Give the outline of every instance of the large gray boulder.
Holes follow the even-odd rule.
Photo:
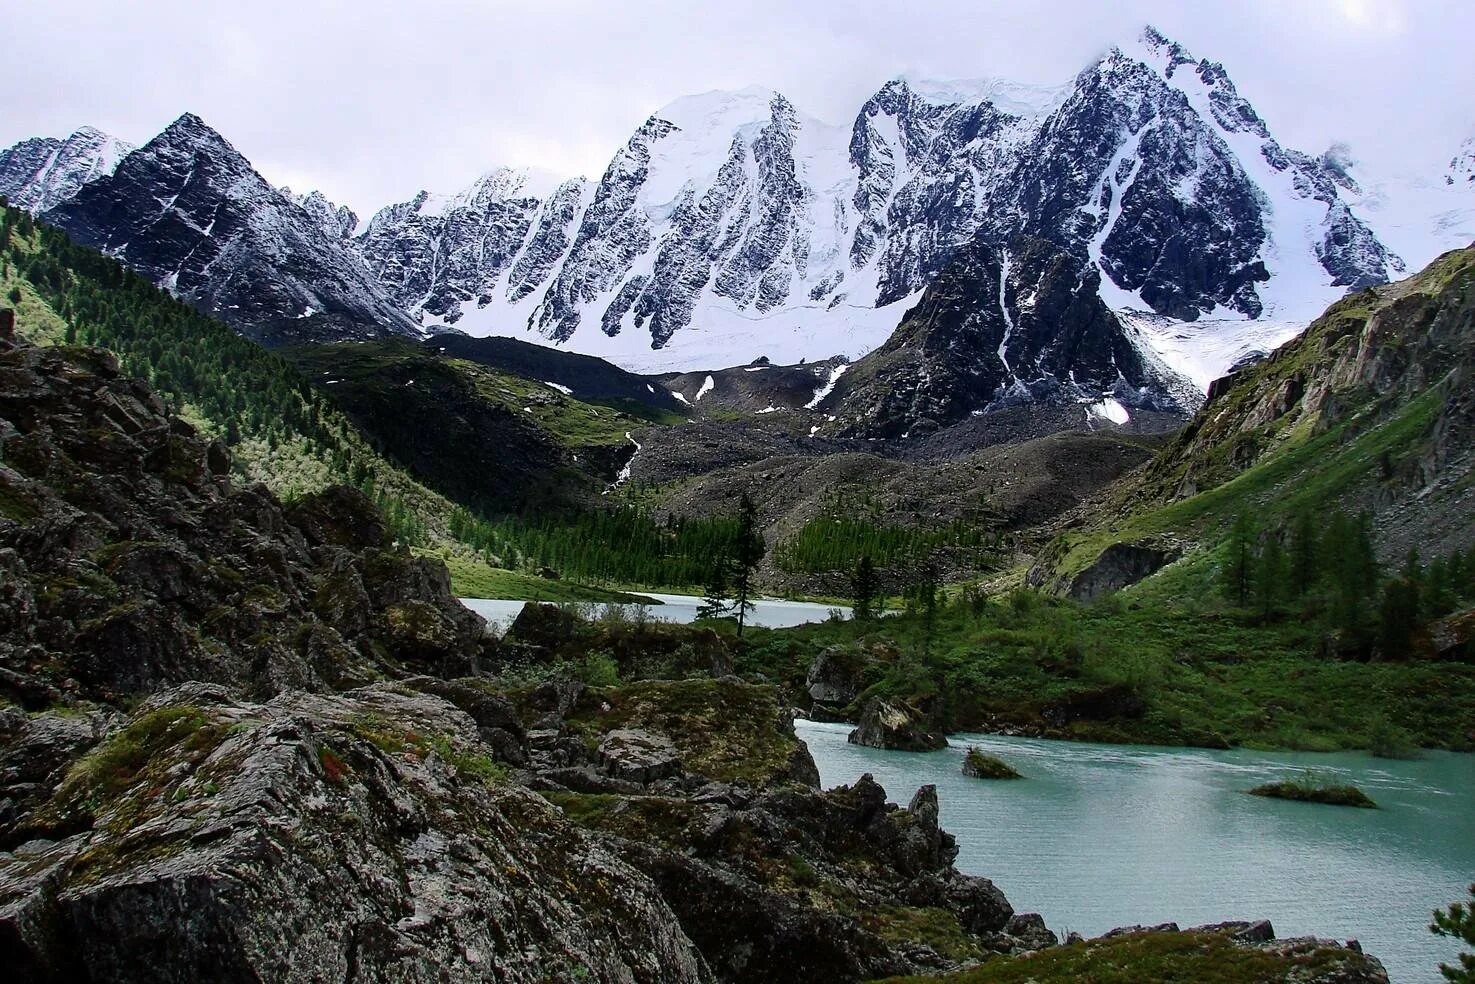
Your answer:
[[[835,708],[843,707],[855,699],[860,689],[858,660],[853,653],[840,646],[831,646],[819,653],[809,667],[806,678],[806,689],[813,702]]]
[[[664,735],[636,729],[615,729],[605,735],[598,748],[597,755],[601,768],[607,775],[620,779],[644,784],[678,775],[681,771],[681,759],[672,741]]]
[[[18,834],[30,839],[0,856],[0,962],[16,980],[141,982],[165,980],[376,981],[500,981],[707,982],[712,976],[651,881],[574,827],[538,795],[507,782],[482,749],[473,719],[441,698],[385,686],[325,697],[290,691],[266,703],[250,703],[198,684],[153,700],[72,769],[52,797],[31,814]]]
[[[858,726],[848,736],[849,743],[882,749],[913,751],[934,751],[947,746],[947,740],[925,713],[899,698],[870,698],[863,709]]]
[[[1180,556],[1180,551],[1174,546],[1139,543],[1115,543],[1104,549],[1094,562],[1070,580],[1066,590],[1067,595],[1076,601],[1089,602],[1099,597],[1128,587],[1150,576]]]

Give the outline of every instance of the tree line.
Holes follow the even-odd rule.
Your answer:
[[[1405,658],[1413,653],[1424,625],[1451,613],[1475,595],[1475,547],[1424,563],[1416,549],[1411,549],[1401,567],[1388,571],[1378,560],[1373,546],[1371,518],[1335,511],[1324,517],[1305,511],[1284,524],[1261,527],[1245,512],[1235,518],[1225,541],[1219,575],[1220,590],[1231,605],[1266,620],[1292,612],[1324,621],[1340,635],[1339,649],[1364,657]]]

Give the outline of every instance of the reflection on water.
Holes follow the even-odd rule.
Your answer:
[[[929,754],[881,751],[847,744],[848,726],[799,721],[795,727],[813,752],[825,786],[847,783],[870,771],[895,801],[905,803],[920,784],[937,784],[944,826],[959,839],[959,869],[992,878],[1020,911],[1040,911],[1055,931],[1075,930],[1091,936],[1121,925],[1175,921],[1185,926],[1234,918],[1270,918],[1279,936],[1308,935],[1358,939],[1385,963],[1395,984],[1435,984],[1438,962],[1452,960],[1458,948],[1428,932],[1431,910],[1463,897],[1475,874],[1475,756],[1433,752],[1416,761],[1388,761],[1357,754],[1270,753],[1111,746],[975,735],[951,736],[952,748]],[[1380,804],[1378,810],[1351,809],[1250,797],[1243,791],[1266,781],[1297,776],[1307,770],[1359,786]],[[969,743],[1000,756],[1028,777],[1021,782],[991,782],[963,777],[960,762]]]

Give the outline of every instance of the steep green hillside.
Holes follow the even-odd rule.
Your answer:
[[[691,537],[633,510],[599,508],[599,493],[633,450],[625,433],[637,427],[680,420],[656,402],[624,401],[616,385],[610,407],[569,398],[554,387],[408,343],[325,346],[292,352],[302,367],[239,336],[94,250],[80,247],[19,209],[0,208],[0,304],[16,309],[20,332],[43,345],[89,344],[114,351],[125,371],[147,379],[176,413],[231,447],[234,471],[290,500],[337,483],[353,484],[370,494],[385,512],[399,539],[452,561],[458,591],[472,595],[494,589],[531,597],[602,598],[600,592],[535,580],[496,567],[555,567],[567,578],[683,586],[701,583],[710,565],[712,536]],[[474,514],[499,517],[489,524]]]
[[[516,513],[591,502],[610,484],[635,448],[627,434],[652,423],[678,422],[684,418],[644,405],[619,402],[635,411],[580,400],[547,383],[439,353],[438,346],[393,341],[296,347],[282,351],[320,388],[326,390],[382,452],[434,488],[463,503],[488,513]]]
[[[1067,579],[1092,563],[1106,546],[1121,541],[1173,541],[1190,546],[1188,560],[1166,577],[1170,581],[1205,564],[1237,514],[1252,514],[1263,528],[1284,527],[1298,514],[1368,513],[1379,557],[1400,559],[1411,546],[1428,555],[1446,555],[1475,543],[1475,509],[1471,509],[1475,435],[1475,255],[1474,247],[1444,255],[1415,277],[1393,285],[1358,292],[1333,306],[1302,335],[1278,350],[1266,362],[1217,383],[1206,406],[1137,480],[1123,485],[1109,508],[1059,539],[1045,556],[1042,568]]]
[[[291,364],[178,301],[111,259],[91,249],[75,246],[61,232],[33,221],[27,213],[6,206],[0,212],[0,275],[7,304],[16,307],[19,331],[41,343],[94,345],[116,352],[124,371],[146,378],[175,411],[210,436],[222,439],[231,447],[235,470],[246,480],[262,482],[289,499],[338,483],[354,484],[370,493],[391,519],[400,538],[413,543],[447,541],[451,503],[414,480],[371,448],[344,413],[314,388]]]

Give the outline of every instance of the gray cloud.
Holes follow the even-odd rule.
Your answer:
[[[316,188],[365,212],[422,188],[453,191],[492,166],[514,163],[597,177],[614,149],[650,113],[681,94],[760,83],[784,92],[806,113],[842,124],[880,83],[902,72],[939,79],[998,75],[1034,82],[1063,83],[1106,47],[1151,21],[1199,56],[1220,60],[1286,143],[1313,152],[1341,139],[1364,161],[1384,169],[1437,167],[1475,127],[1475,67],[1466,48],[1475,31],[1475,4],[1441,0],[1242,0],[1234,3],[1151,0],[1049,0],[1037,3],[873,0],[819,3],[697,4],[664,0],[625,4],[580,0],[440,3],[164,0],[133,5],[77,0],[3,0],[11,62],[0,126],[0,144],[36,134],[62,134],[86,122],[140,143],[187,109],[198,113],[228,136],[273,182]]]

